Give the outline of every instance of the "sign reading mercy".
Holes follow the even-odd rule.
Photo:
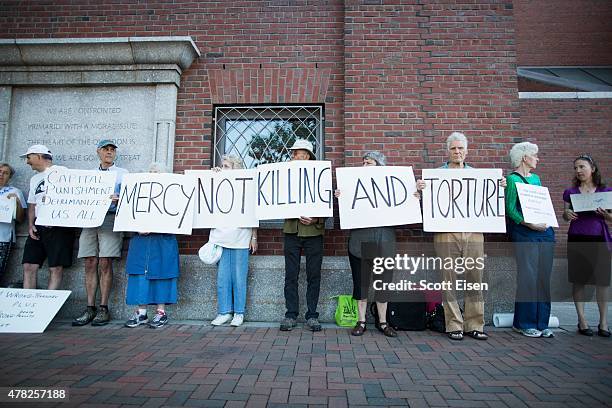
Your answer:
[[[36,225],[91,228],[100,226],[103,222],[110,205],[115,186],[116,172],[103,172],[92,170],[79,170],[63,168],[63,169],[49,172],[45,181],[48,186],[44,200],[37,207],[38,213],[36,221]]]
[[[525,223],[539,224],[543,223],[550,227],[559,227],[553,205],[550,196],[548,188],[535,185],[520,183],[515,183]]]
[[[337,168],[336,173],[337,186],[341,193],[338,199],[340,222],[341,229],[346,229],[409,224],[422,222],[419,199],[414,196],[416,185],[412,167],[388,166],[371,166],[367,167]]]
[[[297,218],[301,216],[314,217],[333,217],[332,186],[331,161],[298,161],[259,165],[257,169],[256,192],[256,212],[258,219]]]
[[[208,170],[196,171],[185,171],[186,175],[196,177],[196,195],[194,203],[194,215],[193,228],[216,228],[239,227],[258,227],[259,223],[255,213],[256,186],[257,170],[223,170],[219,172]]]
[[[66,290],[9,289],[0,288],[0,333],[42,333],[67,299],[71,292]]]
[[[16,199],[13,197],[10,198],[2,197],[0,199],[0,223],[11,223],[15,217],[16,213]]]
[[[123,176],[122,185],[115,218],[114,231],[125,231],[180,234],[190,234],[192,229],[194,203],[196,192],[196,178],[192,176],[166,173],[131,173]]]
[[[505,213],[504,190],[500,185],[502,174],[502,169],[423,169],[423,179],[427,185],[423,192],[423,221],[424,231],[433,232],[505,232]]]

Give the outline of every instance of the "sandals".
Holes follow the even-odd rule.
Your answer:
[[[448,337],[452,340],[456,340],[458,341],[463,340],[463,332],[461,331],[453,331],[448,333]]]
[[[351,331],[351,335],[356,336],[362,336],[366,330],[366,322],[364,321],[357,321],[356,325],[355,326]]]
[[[391,326],[386,323],[388,322],[380,322],[377,328],[380,331],[387,337],[397,337],[397,333]]]
[[[472,331],[466,332],[465,334],[470,337],[477,340],[486,340],[488,339],[488,335],[485,333],[481,331],[474,330]]]

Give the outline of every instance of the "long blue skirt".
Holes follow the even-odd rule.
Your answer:
[[[175,304],[177,301],[177,278],[163,279],[147,279],[143,273],[138,275],[128,275],[128,281],[126,295],[126,304],[131,305],[140,305]]]

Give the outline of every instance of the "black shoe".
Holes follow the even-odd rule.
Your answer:
[[[92,326],[102,326],[108,324],[110,321],[110,314],[108,308],[102,307],[101,306],[98,310],[96,315],[92,322]]]
[[[83,326],[88,324],[93,321],[96,316],[96,307],[94,306],[88,306],[83,313],[79,316],[73,319],[72,324],[72,326]]]
[[[609,338],[611,336],[611,332],[608,330],[604,330],[600,328],[600,325],[598,325],[598,336]]]
[[[581,330],[580,325],[578,322],[578,330],[579,334],[584,335],[590,337],[594,335],[593,330],[587,326],[587,328],[586,329],[582,329]]]

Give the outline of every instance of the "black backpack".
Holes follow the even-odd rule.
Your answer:
[[[417,331],[421,331],[427,329],[427,322],[426,303],[424,302],[388,302],[387,307],[387,322],[394,330]],[[376,327],[379,327],[379,321],[376,304],[374,301],[371,305],[370,310],[375,319]]]

